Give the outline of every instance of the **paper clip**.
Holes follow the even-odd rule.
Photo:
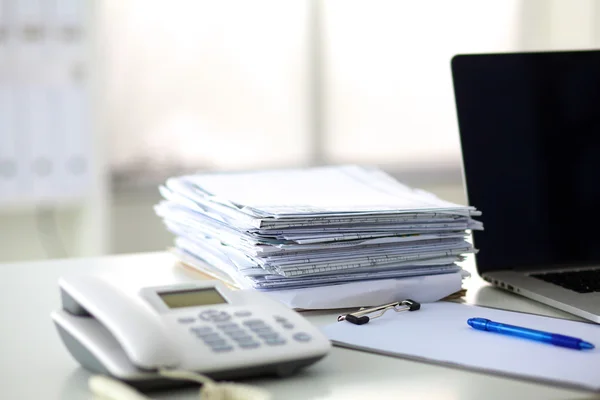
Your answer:
[[[364,307],[353,313],[345,314],[338,316],[337,321],[346,321],[358,325],[366,324],[372,319],[380,317],[388,310],[393,310],[397,312],[410,311],[415,311],[420,309],[420,303],[409,299],[407,299],[402,301],[369,308],[364,308]],[[371,314],[379,311],[379,313],[370,317],[365,314]]]

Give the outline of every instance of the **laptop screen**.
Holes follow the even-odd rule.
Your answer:
[[[476,256],[478,273],[502,269],[522,269],[539,267],[600,264],[600,51],[547,52],[507,54],[458,55],[452,59],[452,71],[463,159],[463,169],[469,203],[481,210],[485,230],[474,234],[474,244],[480,251]]]

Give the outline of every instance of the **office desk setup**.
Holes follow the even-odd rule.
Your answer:
[[[179,265],[170,253],[150,253],[85,259],[60,260],[5,264],[0,265],[3,278],[0,284],[0,314],[2,330],[0,344],[1,363],[1,399],[92,399],[87,383],[91,373],[80,367],[65,349],[50,318],[50,313],[60,307],[61,301],[57,284],[59,278],[67,273],[115,270],[151,274],[165,270],[183,280],[194,280],[200,278],[198,274]],[[369,398],[388,399],[411,398],[444,399],[534,399],[586,399],[599,398],[595,393],[494,375],[380,355],[360,351],[334,347],[325,358],[289,377],[265,377],[248,379],[243,382],[268,390],[275,399],[352,399]],[[468,291],[462,301],[471,304],[570,319],[577,318],[539,303],[490,287],[476,276],[467,283]],[[196,386],[148,393],[154,399],[198,399]],[[320,327],[335,322],[340,310],[301,313],[315,326]]]

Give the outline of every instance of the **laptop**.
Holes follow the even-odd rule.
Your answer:
[[[485,230],[473,232],[474,245],[480,250],[475,258],[478,274],[493,285],[527,297],[600,324],[600,50],[490,54],[463,54],[453,57],[451,65],[462,153],[464,180],[469,203],[481,210]]]

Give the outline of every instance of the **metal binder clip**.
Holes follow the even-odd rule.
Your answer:
[[[401,301],[369,308],[362,308],[355,312],[338,316],[338,321],[346,321],[358,325],[366,324],[372,319],[380,317],[388,310],[393,310],[397,312],[410,311],[415,311],[420,309],[420,303],[409,299]],[[365,315],[377,312],[379,311],[378,314],[371,316]]]

